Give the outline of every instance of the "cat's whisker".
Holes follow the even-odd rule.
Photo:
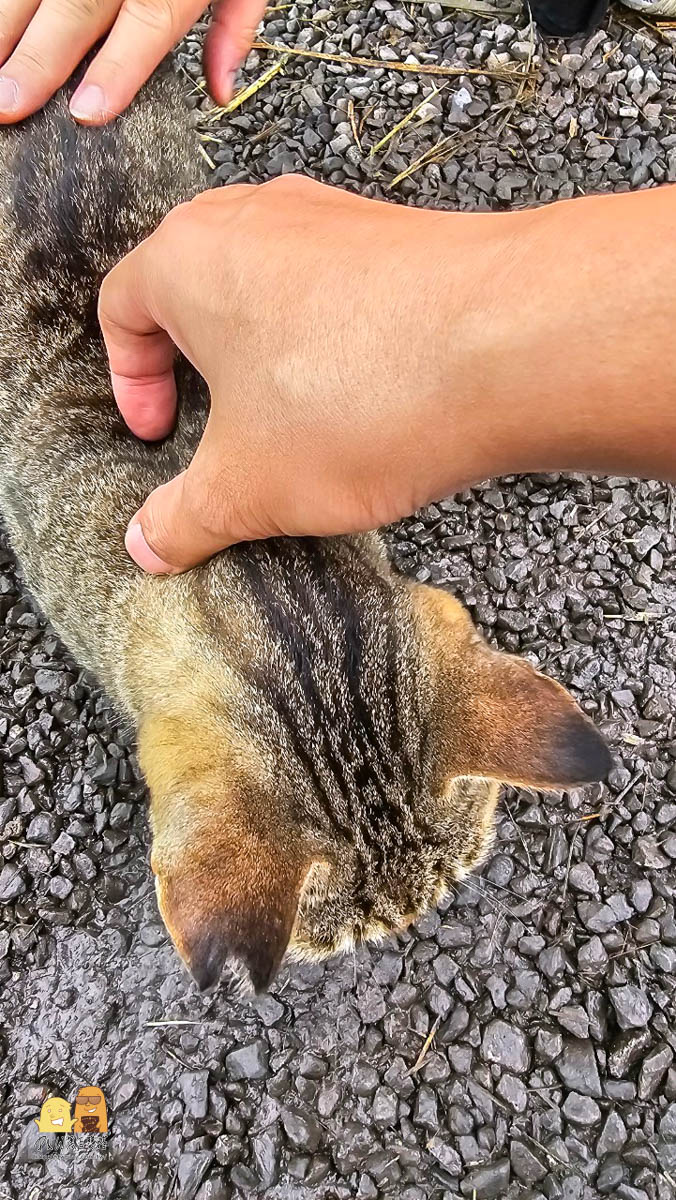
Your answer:
[[[471,879],[468,877],[462,881],[462,886],[465,886],[477,894],[488,903],[494,905],[495,909],[500,911],[503,915],[507,915],[518,921],[523,922],[519,916],[501,900],[482,889],[478,884],[476,878]]]
[[[521,902],[528,898],[527,897],[522,896],[513,889],[489,879],[482,875],[474,876],[474,878],[479,880],[493,888],[495,888],[510,895]],[[542,880],[542,885],[546,884],[546,880]]]

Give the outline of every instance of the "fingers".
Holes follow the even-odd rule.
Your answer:
[[[149,440],[165,436],[173,426],[176,410],[176,389],[173,371],[174,343],[150,312],[142,286],[153,273],[147,262],[153,255],[154,238],[150,238],[124,259],[104,280],[99,297],[99,318],[109,358],[114,395],[123,418],[137,436]],[[186,503],[185,472],[153,493],[131,521],[125,539],[126,550],[142,569],[155,574],[178,573],[210,557],[230,542],[205,530],[199,511]],[[194,473],[201,487],[206,477],[198,462],[193,460]]]
[[[99,297],[99,318],[109,358],[114,396],[124,420],[137,436],[146,440],[155,440],[167,435],[173,426],[176,409],[176,391],[173,370],[175,350],[170,337],[155,321],[143,296],[142,285],[148,276],[144,266],[146,256],[144,243],[124,259],[104,280]]]
[[[266,0],[220,0],[214,7],[211,25],[207,34],[204,50],[204,68],[209,91],[218,103],[226,104],[232,96],[235,74],[251,47],[257,28],[265,13]]]
[[[5,61],[18,42],[38,8],[40,0],[3,0],[0,4],[0,65]]]
[[[103,47],[88,70],[70,105],[73,116],[84,123],[101,124],[126,108],[142,85],[167,53],[189,29],[205,7],[204,0],[154,0],[124,0],[117,19]]]
[[[175,422],[176,389],[173,371],[174,347],[178,347],[203,375],[214,397],[214,379],[220,379],[223,356],[222,342],[233,302],[220,238],[227,244],[227,229],[236,227],[238,211],[256,189],[242,185],[201,195],[173,210],[155,232],[122,260],[105,279],[99,296],[99,318],[109,358],[114,394],[123,417],[133,432],[146,440],[164,436]],[[241,501],[248,473],[241,454],[230,455],[226,465],[223,432],[216,432],[211,420],[188,470],[153,493],[131,521],[126,538],[127,551],[142,568],[153,573],[177,573],[196,565],[234,542],[279,533],[264,520],[257,522]],[[213,290],[213,256],[221,260],[220,286],[213,295],[215,309],[203,292]]]
[[[123,0],[77,0],[0,0],[0,63],[5,62],[0,73],[0,124],[20,120],[40,108],[67,79],[98,38],[111,31],[70,102],[74,118],[86,124],[103,124],[124,110],[165,55],[181,38],[205,9],[204,0]],[[265,10],[265,0],[221,0],[216,6],[205,46],[205,69],[208,83],[214,97],[223,104],[232,96],[235,72],[247,54]]]
[[[0,124],[18,120],[37,110],[66,80],[96,40],[110,27],[119,6],[119,0],[53,0],[40,4],[24,0],[17,6],[8,0],[2,0],[0,7],[0,28],[5,34],[7,49],[14,49],[0,71]],[[4,56],[4,45],[0,43],[0,62]]]
[[[0,63],[6,58],[0,74],[0,124],[19,120],[37,110],[67,80],[83,57],[103,34],[111,32],[86,73],[70,104],[75,119],[91,124],[102,124],[124,110],[167,52],[180,40],[205,8],[204,0],[123,0],[55,0],[0,0]]]

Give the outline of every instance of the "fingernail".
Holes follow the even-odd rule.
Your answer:
[[[19,87],[15,80],[8,77],[0,76],[0,111],[7,113],[11,113],[18,108],[19,100]]]
[[[92,84],[84,84],[77,89],[70,102],[70,112],[77,119],[85,121],[98,120],[108,115],[109,111],[104,93],[100,86]]]
[[[175,574],[175,569],[171,565],[165,562],[151,549],[146,541],[140,522],[132,520],[125,535],[125,545],[127,552],[134,562],[145,571],[152,574]]]

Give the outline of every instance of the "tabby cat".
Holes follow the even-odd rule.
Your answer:
[[[143,444],[130,435],[115,409],[96,311],[98,286],[111,265],[154,229],[171,208],[206,186],[176,79],[165,64],[121,119],[104,128],[79,128],[67,114],[69,86],[37,116],[0,134],[0,509],[27,581],[48,617],[77,658],[97,676],[137,729],[140,761],[151,793],[152,858],[159,908],[179,953],[202,988],[215,983],[228,962],[259,990],[268,986],[286,952],[321,957],[403,926],[433,904],[481,858],[490,841],[499,781],[542,787],[575,785],[604,777],[610,761],[603,741],[564,690],[521,661],[488,648],[457,601],[443,591],[412,584],[392,573],[377,535],[323,540],[291,539],[243,545],[178,578],[147,577],[128,559],[122,542],[126,523],[151,490],[187,465],[200,438],[209,404],[205,384],[185,361],[178,364],[179,418],[175,432],[161,444]]]

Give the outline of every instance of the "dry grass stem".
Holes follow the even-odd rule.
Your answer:
[[[208,112],[207,116],[209,120],[215,122],[234,111],[263,88],[277,75],[282,71],[289,55],[282,53],[281,49],[282,56],[279,61],[269,68],[265,72],[249,85],[237,93],[226,106],[220,107],[218,106]]]
[[[298,56],[316,60],[330,62],[340,65],[351,65],[369,69],[383,69],[422,75],[427,75],[453,78],[461,76],[483,76],[519,85],[526,75],[525,64],[510,64],[497,68],[471,68],[464,66],[455,67],[432,64],[407,63],[398,61],[386,61],[364,57],[328,53],[272,44],[264,40],[260,39],[253,43],[253,48],[263,50],[282,55]],[[218,110],[221,114],[230,110],[230,105],[225,109]]]
[[[437,1017],[431,1029],[424,1042],[420,1052],[414,1064],[407,1073],[410,1076],[416,1073],[423,1065],[441,1021],[441,1017]]]
[[[216,170],[216,165],[202,144],[198,143],[197,147],[198,151],[206,161],[211,170]]]
[[[447,87],[447,83],[440,88],[435,88],[429,95],[425,97],[400,121],[392,127],[388,133],[383,136],[370,150],[369,155],[373,156],[380,150],[403,128],[418,114],[422,108]]]
[[[360,151],[361,153],[362,147],[360,133],[356,125],[354,101],[350,98],[348,102],[347,113],[353,136],[355,143]]]
[[[512,16],[522,11],[522,5],[516,2],[498,5],[494,5],[483,0],[437,0],[441,7],[468,13],[474,15],[484,15],[490,17]],[[413,4],[425,4],[430,0],[407,0]]]

